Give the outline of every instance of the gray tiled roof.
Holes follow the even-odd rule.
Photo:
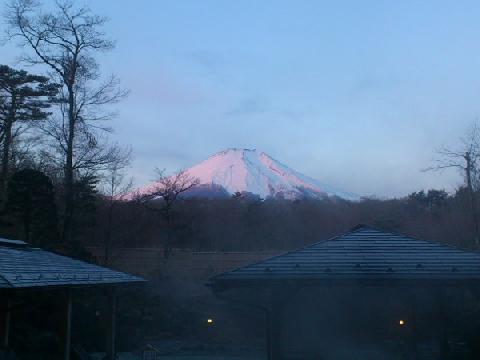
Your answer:
[[[307,280],[311,281],[336,280],[372,280],[376,281],[405,280],[480,280],[480,253],[466,251],[453,247],[397,234],[377,230],[360,224],[349,232],[331,239],[319,242],[301,249],[281,255],[250,265],[221,274],[212,278],[213,284],[232,283],[237,281],[244,282],[283,280]]]
[[[0,288],[21,288],[40,287],[63,286],[88,286],[144,282],[141,278],[95,265],[82,261],[76,260],[37,248],[28,247],[25,243],[0,239]]]

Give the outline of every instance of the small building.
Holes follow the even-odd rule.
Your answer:
[[[12,299],[20,297],[24,294],[34,292],[50,292],[57,291],[58,295],[64,297],[65,309],[64,325],[60,324],[62,329],[62,336],[65,342],[64,358],[68,360],[71,354],[72,299],[75,289],[88,288],[95,288],[108,296],[109,306],[109,327],[107,357],[111,359],[115,359],[116,348],[115,335],[117,289],[126,286],[142,283],[146,281],[141,278],[88,263],[37,248],[31,247],[24,241],[0,239],[0,355],[9,351],[10,346],[11,316],[14,306]]]
[[[454,343],[446,316],[455,317],[457,312],[445,308],[453,303],[465,306],[466,292],[477,302],[476,291],[480,289],[480,254],[437,243],[399,234],[382,231],[365,225],[359,225],[342,235],[213,277],[210,284],[219,297],[264,309],[267,321],[267,353],[269,359],[358,359],[362,358],[389,359],[399,359],[446,358]]]

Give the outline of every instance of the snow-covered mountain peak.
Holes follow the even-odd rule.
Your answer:
[[[349,200],[355,200],[359,198],[357,195],[336,189],[300,173],[277,161],[265,153],[255,149],[230,148],[214,154],[205,160],[185,170],[190,176],[198,179],[200,184],[194,193],[199,196],[204,195],[208,197],[208,191],[214,188],[217,194],[220,189],[225,190],[223,194],[248,193],[256,195],[264,199],[270,197],[290,199],[307,198],[313,198],[338,197]]]

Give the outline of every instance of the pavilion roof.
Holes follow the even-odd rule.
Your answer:
[[[145,280],[139,277],[92,264],[84,261],[77,260],[38,248],[28,246],[25,242],[14,240],[0,239],[0,289],[18,289],[61,286],[86,286],[109,285],[144,282]]]
[[[436,280],[457,282],[463,280],[480,281],[480,253],[464,250],[435,242],[427,241],[404,235],[383,231],[364,225],[358,225],[350,231],[330,239],[318,242],[303,248],[280,255],[212,277],[212,284],[261,283],[268,281],[306,281],[325,282],[358,281],[390,283],[417,280],[427,281]]]

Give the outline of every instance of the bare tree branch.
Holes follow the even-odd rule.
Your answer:
[[[480,229],[478,221],[478,217],[476,197],[476,192],[478,191],[479,179],[479,167],[478,165],[480,157],[480,130],[476,121],[471,126],[465,137],[460,140],[461,144],[458,149],[453,150],[445,147],[440,148],[436,152],[439,157],[434,160],[434,165],[423,170],[424,171],[440,171],[445,169],[454,168],[459,169],[464,177],[465,183],[469,198],[473,229],[474,244],[477,248],[480,244]]]
[[[154,184],[147,190],[142,193],[138,193],[134,195],[134,199],[150,210],[159,214],[164,220],[166,224],[166,230],[167,237],[164,250],[164,258],[168,259],[172,246],[173,214],[175,205],[183,194],[199,184],[199,179],[193,177],[187,172],[183,170],[171,176],[166,176],[164,170],[156,169],[157,174],[157,178]]]

